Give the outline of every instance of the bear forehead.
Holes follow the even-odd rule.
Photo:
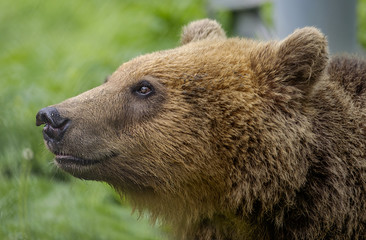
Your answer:
[[[151,76],[161,80],[167,84],[181,84],[188,78],[200,75],[200,77],[214,78],[243,73],[248,73],[250,69],[250,57],[256,53],[261,42],[256,42],[251,40],[234,38],[226,40],[211,40],[195,42],[185,45],[173,49],[155,52],[137,57],[128,62],[122,64],[112,76],[112,80],[129,85],[142,79],[147,76]]]

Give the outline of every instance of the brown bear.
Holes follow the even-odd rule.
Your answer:
[[[205,19],[191,23],[182,30],[181,47],[140,56],[120,66],[104,84],[61,103],[40,110],[36,117],[36,125],[44,125],[43,134],[47,147],[56,155],[55,162],[58,167],[79,178],[104,181],[129,198],[139,210],[148,210],[152,219],[158,219],[172,226],[177,239],[366,239],[366,107],[366,62],[354,58],[340,57],[329,60],[326,37],[317,28],[310,27],[299,29],[282,41],[263,42],[237,38],[226,38],[225,33],[217,22]]]

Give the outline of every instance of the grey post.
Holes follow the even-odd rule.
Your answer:
[[[345,52],[354,53],[360,51],[357,40],[357,25],[356,4],[356,0],[274,0],[274,20],[276,32],[279,38],[283,38],[293,32],[296,28],[300,28],[306,26],[314,26],[320,29],[327,36],[331,53],[341,53]]]

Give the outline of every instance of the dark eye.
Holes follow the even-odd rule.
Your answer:
[[[152,95],[154,92],[155,91],[153,87],[148,81],[144,80],[140,82],[133,88],[134,95],[135,94],[141,97],[146,97]]]
[[[137,91],[138,94],[142,95],[146,95],[150,93],[152,91],[151,88],[150,88],[147,86],[141,86]]]

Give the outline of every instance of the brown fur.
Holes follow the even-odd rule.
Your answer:
[[[184,27],[183,28],[181,39],[181,44],[183,45],[190,42],[201,41],[199,40],[215,39],[219,40],[220,39],[225,39],[226,37],[225,33],[221,27],[220,24],[213,20],[208,21],[205,19],[203,20],[195,21]]]
[[[153,219],[159,218],[172,226],[178,239],[362,239],[366,234],[366,111],[364,106],[366,99],[365,61],[341,57],[328,62],[327,43],[325,37],[316,29],[311,27],[298,30],[283,41],[261,42],[235,38],[226,39],[220,26],[214,21],[202,20],[185,26],[180,47],[138,57],[122,65],[103,85],[54,106],[58,109],[62,116],[71,120],[71,124],[64,137],[59,143],[48,146],[57,155],[70,155],[101,162],[95,165],[83,166],[73,163],[55,162],[59,167],[79,178],[106,181],[131,200],[140,211],[148,209]],[[140,98],[132,93],[141,80],[150,81],[156,92],[148,98]]]

